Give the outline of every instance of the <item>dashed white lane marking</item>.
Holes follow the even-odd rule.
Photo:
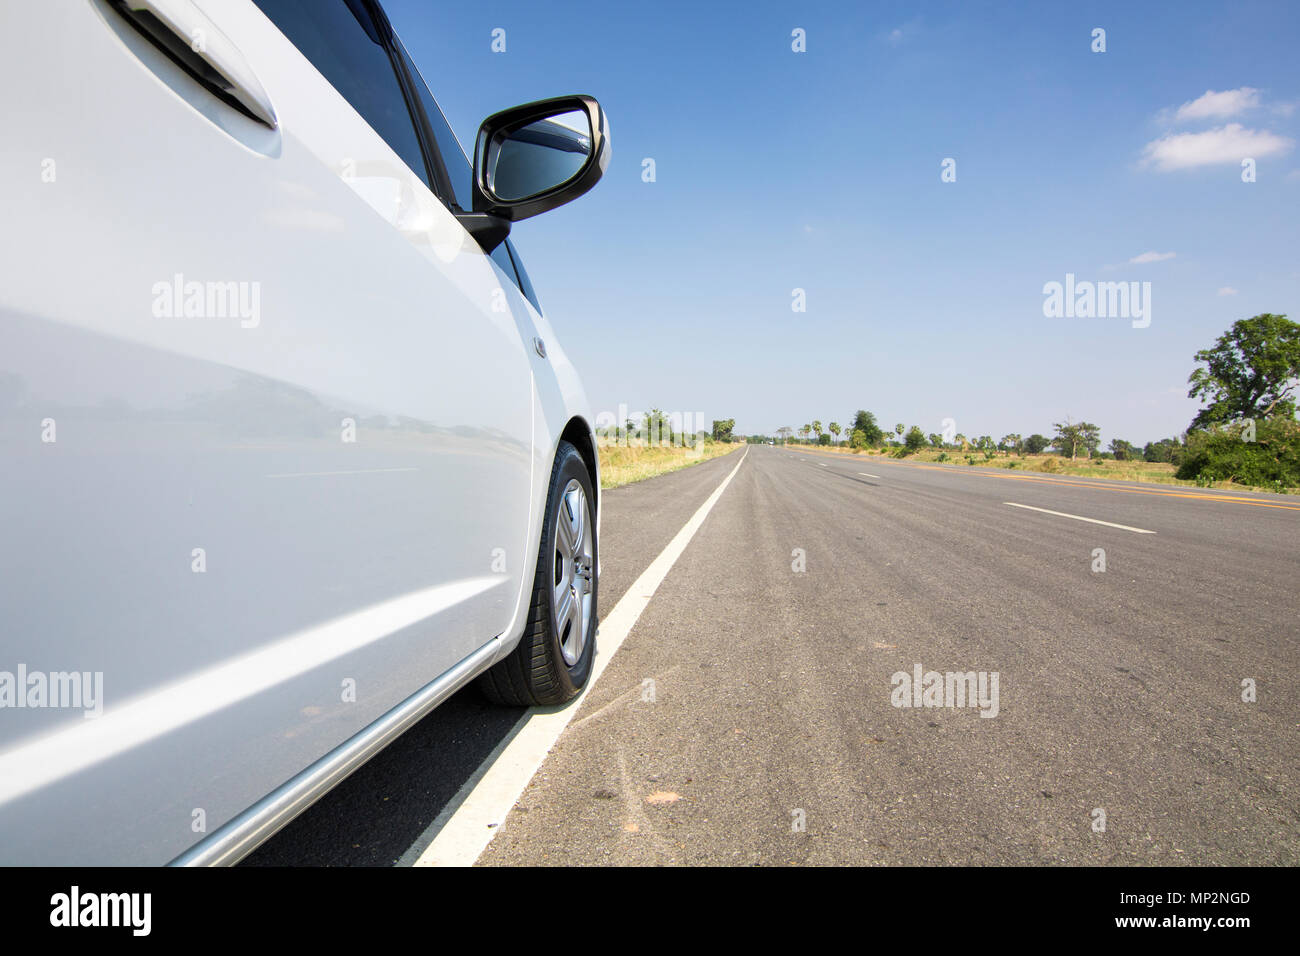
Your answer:
[[[591,675],[580,697],[561,707],[531,708],[516,726],[512,736],[488,757],[428,829],[437,834],[414,862],[416,866],[471,866],[487,847],[549,753],[667,575],[743,463],[747,448],[740,461],[639,577],[599,625],[598,654]]]
[[[868,473],[858,473],[859,475],[872,478],[879,478],[880,476]]]
[[[1004,502],[1005,505],[1073,519],[1120,529],[1142,534],[1155,534],[1155,531],[1148,530],[1086,517],[1016,503],[1010,502]]]

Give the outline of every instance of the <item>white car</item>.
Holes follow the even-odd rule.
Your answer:
[[[379,6],[370,0],[93,0],[5,4],[0,19],[6,197],[0,259],[0,864],[234,863],[454,691],[478,677],[492,698],[512,704],[557,704],[576,696],[591,672],[597,615],[599,480],[592,421],[580,382],[547,320],[508,233],[511,225],[592,189],[609,162],[608,122],[590,96],[558,97],[503,111],[482,123],[471,164]]]

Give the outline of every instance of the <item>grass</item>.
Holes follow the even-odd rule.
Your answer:
[[[1019,471],[1192,487],[1208,487],[1229,490],[1248,490],[1279,493],[1279,488],[1250,486],[1227,481],[1203,482],[1175,479],[1176,466],[1166,463],[1081,458],[1074,461],[1051,454],[1026,455],[1022,457],[1013,453],[1008,456],[999,451],[992,459],[986,459],[983,452],[948,449],[943,464],[969,467],[968,456],[973,457],[975,467],[999,468]],[[901,460],[912,462],[937,463],[943,451],[927,447]],[[814,446],[807,450],[852,455],[847,446],[836,447]],[[887,457],[892,449],[868,449],[860,453],[862,458]],[[1280,493],[1296,493],[1299,489],[1282,489]],[[806,448],[792,444],[791,448]]]
[[[713,442],[699,444],[693,448],[677,446],[651,446],[643,444],[618,445],[602,444],[597,447],[602,489],[618,487],[662,474],[682,469],[742,449],[745,445]]]

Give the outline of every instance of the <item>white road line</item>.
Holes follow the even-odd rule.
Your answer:
[[[858,473],[859,475],[872,478],[879,478],[880,476],[868,473]]]
[[[1120,529],[1142,534],[1155,534],[1155,531],[1148,530],[1071,514],[1010,502],[1004,502],[1005,505],[1073,519]]]
[[[265,475],[264,477],[272,479],[325,476],[369,474],[418,471],[416,467],[400,467],[396,468],[366,469],[294,473],[281,473]]]
[[[822,467],[827,467],[826,463],[820,463],[818,464]]]
[[[505,746],[494,752],[465,784],[440,816],[445,822],[413,865],[420,866],[471,866],[486,848],[551,750],[667,575],[743,463],[747,448],[740,461],[639,577],[599,625],[598,655],[586,687],[577,699],[561,707],[531,708]]]

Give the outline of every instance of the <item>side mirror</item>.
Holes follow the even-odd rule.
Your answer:
[[[610,152],[608,124],[603,110],[595,99],[581,94],[532,102],[490,115],[480,126],[474,152],[475,210],[457,214],[458,219],[488,253],[507,237],[511,223],[540,214],[584,195],[600,180],[608,164]]]
[[[512,222],[534,216],[566,203],[588,192],[601,179],[610,158],[608,127],[603,110],[594,98],[587,96],[566,96],[526,104],[494,114],[482,123],[476,142],[474,168],[477,189],[476,210],[496,215]]]

